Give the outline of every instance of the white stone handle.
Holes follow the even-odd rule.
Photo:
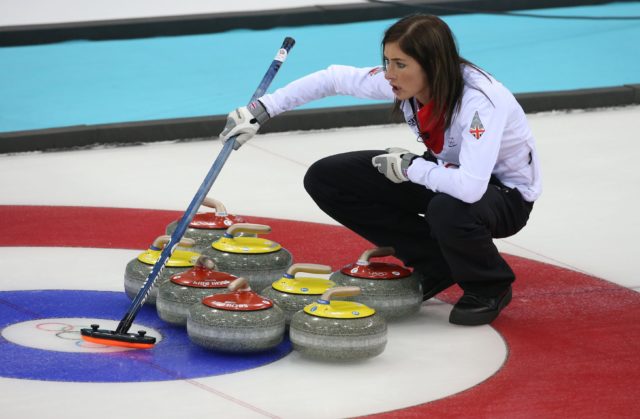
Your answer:
[[[238,234],[243,233],[259,234],[260,233],[267,233],[271,232],[271,228],[266,225],[255,224],[245,223],[238,223],[229,227],[226,231],[227,234],[234,237]]]
[[[156,238],[153,243],[153,247],[160,249],[164,248],[169,241],[171,237],[168,235],[164,235]],[[195,240],[188,238],[182,238],[178,244],[183,247],[193,247],[195,244]]]
[[[305,263],[298,263],[291,265],[289,269],[287,270],[287,274],[293,277],[299,272],[319,274],[328,274],[332,272],[331,267],[327,265],[313,264]]]
[[[322,300],[330,301],[331,297],[348,297],[358,295],[361,293],[361,289],[359,287],[351,286],[347,286],[343,287],[339,287],[331,288],[324,292],[321,297]]]

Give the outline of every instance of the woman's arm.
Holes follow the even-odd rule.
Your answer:
[[[463,101],[460,111],[453,123],[458,125],[454,131],[459,133],[458,141],[462,141],[461,149],[459,157],[460,163],[459,167],[450,165],[439,165],[423,159],[417,159],[412,163],[407,172],[408,177],[412,182],[421,184],[434,191],[446,193],[467,203],[473,203],[479,200],[485,192],[497,160],[509,110],[508,106],[497,96],[492,96],[490,100],[480,92],[473,91],[470,98]]]
[[[292,82],[270,94],[265,95],[259,99],[271,117],[300,106],[309,102],[329,96],[346,95],[360,98],[381,100],[386,99],[393,100],[394,96],[391,87],[384,77],[384,73],[380,67],[359,68],[340,65],[332,65],[326,69],[310,74]]]
[[[229,113],[224,130],[220,133],[220,138],[225,142],[232,137],[236,138],[237,148],[253,137],[265,121],[281,113],[295,108],[311,101],[334,95],[348,95],[360,98],[377,99],[394,99],[392,88],[384,77],[384,73],[380,67],[358,68],[347,66],[333,65],[324,70],[316,72],[292,82],[271,94],[265,95],[247,106],[241,107]]]

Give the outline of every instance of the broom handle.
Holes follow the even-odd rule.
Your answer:
[[[198,210],[236,144],[235,136],[229,139],[224,145],[185,212],[179,221],[168,243],[163,249],[159,258],[153,267],[145,282],[133,300],[127,312],[116,329],[116,333],[127,333],[132,324],[134,319],[147,297],[153,285],[184,234],[189,224]],[[264,95],[295,42],[293,38],[287,37],[279,50],[249,102],[250,103]]]

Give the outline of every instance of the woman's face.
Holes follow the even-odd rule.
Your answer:
[[[403,52],[400,48],[397,42],[390,42],[384,45],[384,49],[385,77],[389,82],[397,99],[404,100],[414,97],[424,104],[429,101],[429,91],[426,74],[420,64],[413,58]]]

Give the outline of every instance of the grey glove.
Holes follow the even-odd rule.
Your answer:
[[[414,154],[404,149],[395,147],[386,149],[387,153],[376,156],[372,158],[372,165],[377,168],[379,172],[386,176],[390,180],[395,183],[401,183],[409,180],[407,173],[408,168],[414,159],[420,156]]]
[[[225,142],[236,135],[236,145],[233,149],[237,149],[254,136],[260,128],[270,117],[263,104],[258,99],[247,106],[238,108],[228,114],[227,121],[225,126],[219,137]]]

